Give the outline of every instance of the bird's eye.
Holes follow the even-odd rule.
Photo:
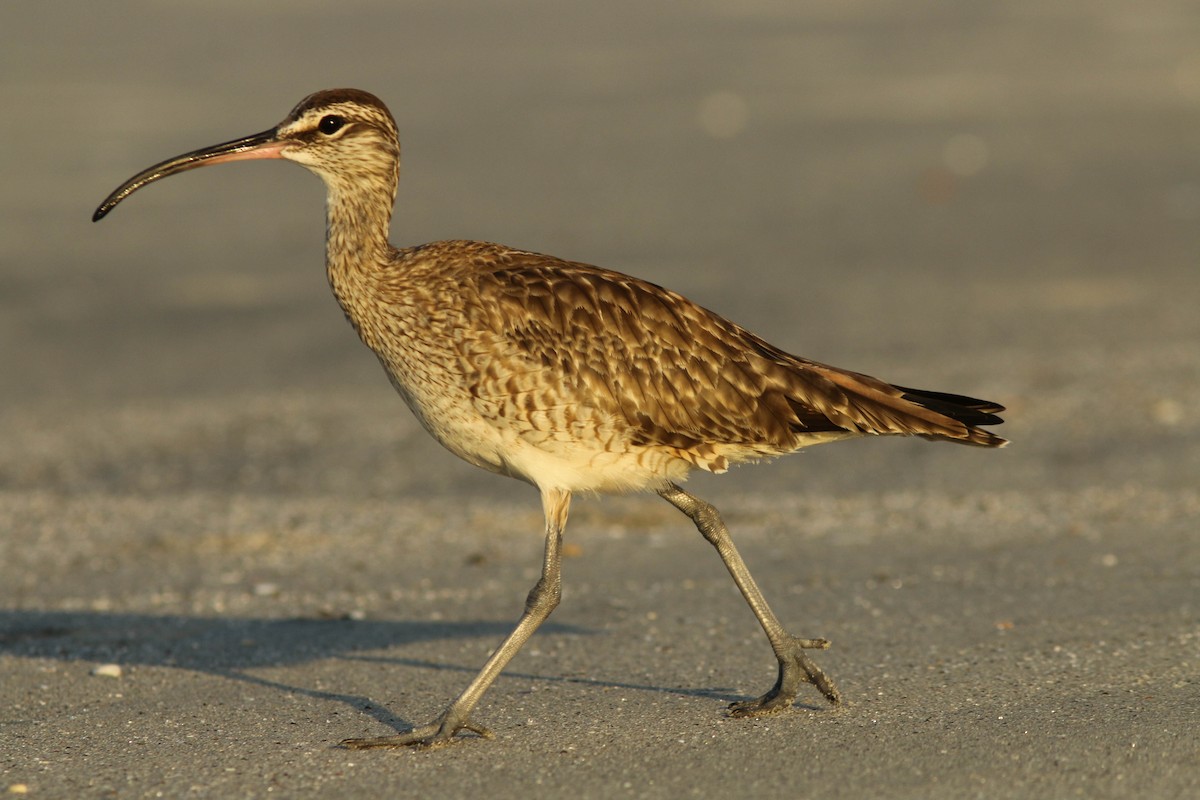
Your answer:
[[[333,115],[327,115],[320,119],[318,126],[319,131],[326,135],[331,135],[335,133],[344,126],[345,121],[341,116]]]

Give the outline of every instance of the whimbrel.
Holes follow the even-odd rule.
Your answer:
[[[790,354],[670,290],[614,271],[485,242],[445,241],[396,250],[388,239],[401,155],[394,118],[381,100],[361,90],[341,89],[312,93],[270,130],[170,158],[130,178],[99,206],[92,219],[99,220],[133,192],[158,179],[204,165],[251,159],[287,159],[321,176],[327,187],[327,276],[339,304],[364,343],[376,354],[396,390],[426,429],[450,451],[476,466],[528,482],[539,489],[546,521],[543,568],[515,628],[458,698],[432,723],[391,736],[343,741],[350,748],[441,745],[465,731],[492,736],[470,716],[483,694],[560,600],[560,547],[572,492],[653,491],[687,515],[719,555],[765,632],[778,663],[777,683],[761,697],[729,706],[732,717],[766,716],[790,708],[803,683],[811,683],[835,706],[842,701],[836,685],[805,652],[829,647],[827,639],[794,637],[780,624],[746,566],[716,508],[679,487],[693,469],[722,473],[734,464],[784,455],[814,444],[867,435],[909,435],[986,447],[1002,447],[1006,441],[980,427],[1001,424],[999,404],[958,395],[906,388]]]

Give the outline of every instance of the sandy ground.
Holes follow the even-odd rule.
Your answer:
[[[1195,797],[1200,791],[1196,714],[1200,701],[1200,432],[1193,409],[1200,387],[1200,13],[1184,2],[782,3],[360,3],[155,4],[0,6],[0,106],[6,110],[0,169],[0,790],[40,797],[468,796],[511,797]],[[910,385],[975,394],[1008,404],[1010,449],[994,452],[900,440],[850,442],[690,485],[721,508],[761,585],[793,632],[834,641],[819,661],[840,683],[849,705],[831,712],[811,693],[789,714],[756,722],[724,718],[725,704],[763,692],[774,678],[770,652],[716,557],[675,510],[653,497],[578,499],[571,519],[564,603],[482,702],[476,717],[498,735],[431,752],[347,752],[336,742],[425,722],[453,697],[515,620],[540,562],[540,510],[533,490],[460,464],[423,434],[340,316],[322,277],[322,187],[301,169],[267,162],[200,171],[146,189],[98,226],[87,221],[94,206],[125,177],[169,155],[273,126],[304,93],[344,84],[381,95],[399,119],[407,157],[393,237],[402,244],[451,237],[490,239],[624,270],[676,288],[796,352]]]

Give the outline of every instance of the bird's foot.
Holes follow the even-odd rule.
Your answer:
[[[791,636],[784,652],[779,655],[779,676],[775,685],[769,692],[754,700],[732,703],[728,709],[729,715],[735,718],[765,716],[776,714],[791,708],[802,683],[814,684],[832,705],[837,706],[842,702],[841,694],[832,680],[804,651],[808,649],[828,649],[830,643],[824,639],[802,639]]]
[[[484,727],[470,722],[466,717],[455,714],[452,709],[448,709],[439,719],[431,723],[396,735],[368,738],[345,739],[340,744],[343,748],[355,750],[381,748],[412,747],[420,749],[431,749],[441,747],[451,743],[464,732],[470,732],[481,738],[490,739],[494,736],[491,731]]]

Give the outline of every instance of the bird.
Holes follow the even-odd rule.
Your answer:
[[[396,249],[388,239],[399,177],[400,149],[396,120],[382,100],[360,89],[328,89],[308,95],[275,128],[189,152],[142,170],[111,193],[92,215],[97,222],[135,191],[160,179],[202,166],[255,159],[281,159],[298,163],[324,180],[326,191],[326,274],[334,296],[363,343],[374,352],[396,391],[426,430],[451,452],[477,467],[526,482],[540,493],[545,522],[542,567],[515,627],[458,697],[432,722],[390,735],[343,740],[344,748],[435,747],[466,738],[493,738],[492,732],[472,718],[477,704],[500,673],[560,602],[563,535],[573,494],[653,492],[687,516],[719,556],[763,629],[778,665],[777,681],[764,695],[728,706],[732,717],[758,717],[787,711],[808,682],[835,708],[843,703],[841,691],[808,653],[831,645],[827,639],[792,636],[772,611],[715,507],[680,487],[693,470],[720,474],[737,464],[767,460],[813,445],[864,436],[903,435],[991,448],[1008,443],[984,428],[1002,423],[1003,405],[962,395],[908,388],[788,353],[733,322],[659,285],[611,270],[488,242],[449,240]]]

